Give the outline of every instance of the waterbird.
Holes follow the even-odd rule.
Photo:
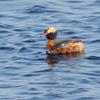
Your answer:
[[[70,54],[68,55],[72,54],[76,54],[81,53],[81,55],[84,50],[84,44],[81,40],[75,39],[68,39],[60,41],[58,41],[56,40],[57,36],[57,31],[56,27],[52,26],[44,30],[44,36],[48,39],[47,46],[47,53],[50,54]]]

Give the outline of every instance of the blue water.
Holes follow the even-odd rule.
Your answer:
[[[58,100],[100,100],[100,0],[42,0],[0,0],[0,100]],[[43,32],[47,27],[52,25],[56,26],[58,30],[58,38],[62,39],[67,38],[78,38],[85,42],[85,55],[78,57],[49,57],[46,55],[45,48],[47,41],[45,37],[43,36]]]

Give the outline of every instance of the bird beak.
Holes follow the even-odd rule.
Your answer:
[[[47,36],[48,33],[46,32],[44,32],[44,36]]]
[[[47,32],[49,28],[45,30],[44,31],[44,36],[47,36],[48,34],[48,32]]]

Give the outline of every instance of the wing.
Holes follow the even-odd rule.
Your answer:
[[[55,47],[56,48],[63,47],[67,45],[67,44],[73,42],[71,43],[81,42],[83,41],[77,40],[61,40],[63,41],[56,42]]]

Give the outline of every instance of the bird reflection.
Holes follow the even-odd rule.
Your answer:
[[[71,58],[75,58],[82,57],[84,55],[84,51],[80,52],[74,53],[68,53],[62,54],[58,53],[54,54],[48,54],[47,52],[48,64],[50,65],[54,65],[59,63],[59,60],[57,59],[62,59],[62,60],[66,58],[66,59]]]

